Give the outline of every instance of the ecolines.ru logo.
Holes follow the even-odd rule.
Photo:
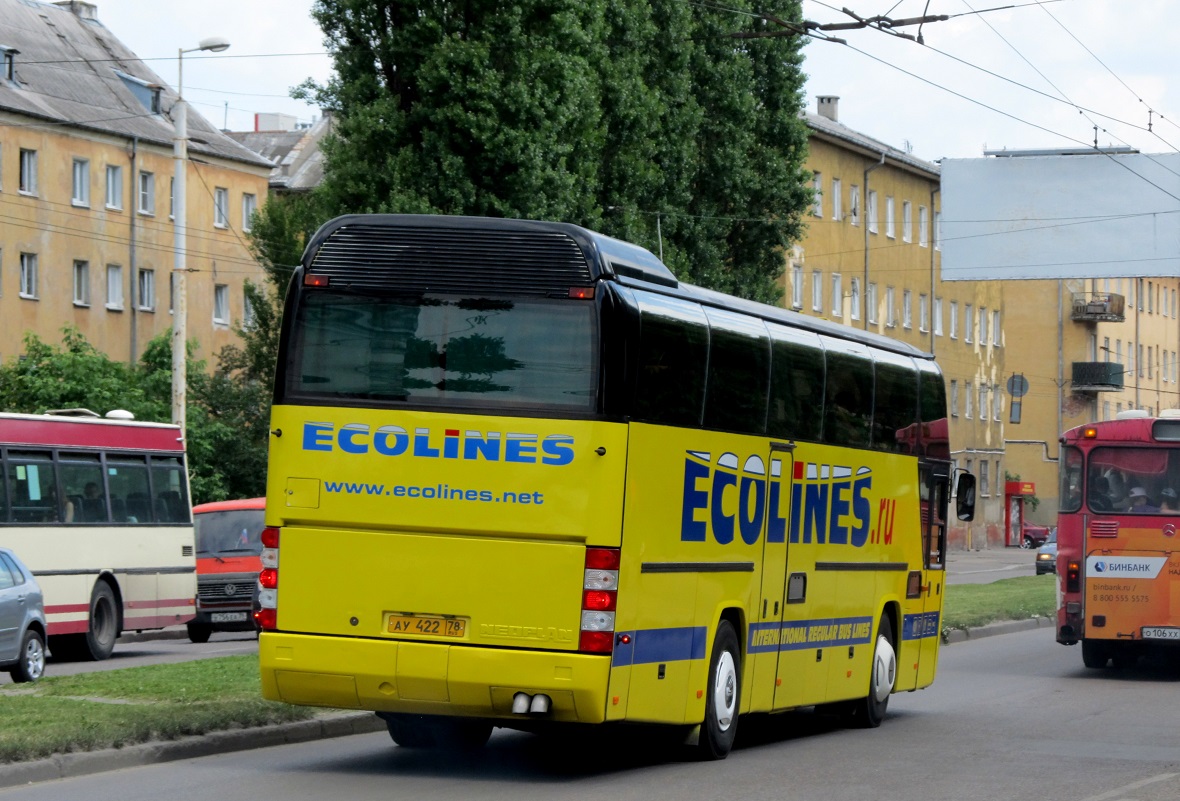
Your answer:
[[[761,456],[751,455],[743,463],[735,453],[723,453],[714,464],[710,452],[688,451],[685,460],[682,505],[681,540],[703,542],[710,533],[719,544],[730,544],[738,534],[747,545],[757,542],[765,525],[767,543],[783,543],[788,521],[783,514],[781,460],[771,459],[769,472]],[[872,487],[872,469],[795,462],[791,493],[790,516],[790,543],[822,543],[862,547],[869,542],[891,544],[897,501],[880,499],[877,530],[871,528],[872,507],[868,494]]]
[[[560,466],[571,463],[574,459],[573,436],[560,434],[548,435],[542,441],[537,434],[468,431],[461,432],[457,429],[445,429],[441,437],[429,428],[417,428],[412,435],[405,428],[394,425],[381,426],[373,430],[368,424],[350,423],[337,428],[333,423],[304,422],[302,450],[327,452],[338,451],[351,454],[375,453],[384,456],[399,456],[408,454],[421,458],[498,461],[517,463],[537,463]]]

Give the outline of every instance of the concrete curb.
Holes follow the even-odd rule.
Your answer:
[[[145,743],[115,749],[59,754],[40,760],[0,765],[0,788],[4,788],[51,780],[76,777],[114,770],[252,749],[381,731],[386,729],[386,724],[372,713],[330,713],[311,720],[262,727],[217,732],[170,741]]]
[[[1030,619],[1010,621],[1004,621],[966,629],[952,629],[944,633],[942,640],[944,644],[951,644],[998,635],[1039,628],[1053,627],[1055,623],[1054,618],[1046,617],[1035,617]]]

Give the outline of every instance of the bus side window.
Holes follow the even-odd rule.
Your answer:
[[[759,319],[751,322],[731,313],[706,308],[705,312],[710,325],[710,344],[704,422],[706,428],[752,434],[763,434],[766,426],[768,392],[770,379],[770,343],[766,328]]]
[[[807,332],[770,325],[773,343],[768,434],[773,437],[819,441],[823,419],[825,367],[824,352],[818,336]]]
[[[634,294],[640,301],[641,317],[638,374],[634,404],[637,419],[658,424],[698,426],[703,412],[709,334],[707,321],[701,308],[694,303],[638,291]]]
[[[865,447],[869,446],[872,415],[873,363],[867,356],[848,352],[826,351],[827,366],[823,437],[823,442],[849,447]]]
[[[889,354],[879,354],[875,366],[875,388],[873,399],[872,447],[876,450],[902,452],[909,445],[901,436],[910,431],[918,413],[918,375],[910,359]]]

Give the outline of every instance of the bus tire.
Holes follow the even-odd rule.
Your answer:
[[[95,585],[90,602],[90,613],[88,629],[84,637],[85,643],[85,651],[82,655],[84,660],[101,661],[111,657],[119,632],[119,622],[118,607],[114,592],[106,581],[98,581]]]
[[[1105,668],[1110,656],[1106,644],[1093,640],[1087,639],[1083,639],[1081,645],[1082,659],[1085,667],[1093,669],[1100,669]]]
[[[740,705],[741,678],[739,641],[730,621],[723,620],[719,623],[712,649],[705,700],[706,704],[704,720],[701,725],[697,748],[699,757],[704,760],[723,760],[732,748],[736,735]]]
[[[492,725],[486,721],[444,718],[427,715],[380,713],[379,717],[385,720],[391,738],[398,747],[414,749],[433,749],[463,751],[478,750],[486,744],[492,731]]]
[[[212,626],[208,624],[203,624],[190,622],[186,625],[188,637],[192,643],[199,644],[207,643],[210,639],[212,632]]]
[[[881,724],[885,717],[890,696],[895,685],[897,673],[897,660],[894,646],[891,620],[888,615],[883,615],[879,625],[870,671],[869,693],[861,702],[856,721],[863,728],[876,728]]]

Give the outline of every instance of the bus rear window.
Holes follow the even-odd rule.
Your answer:
[[[562,408],[593,412],[596,403],[595,306],[586,301],[465,297],[449,295],[379,297],[317,291],[304,294],[292,333],[285,388],[288,398],[406,402],[428,405]]]

